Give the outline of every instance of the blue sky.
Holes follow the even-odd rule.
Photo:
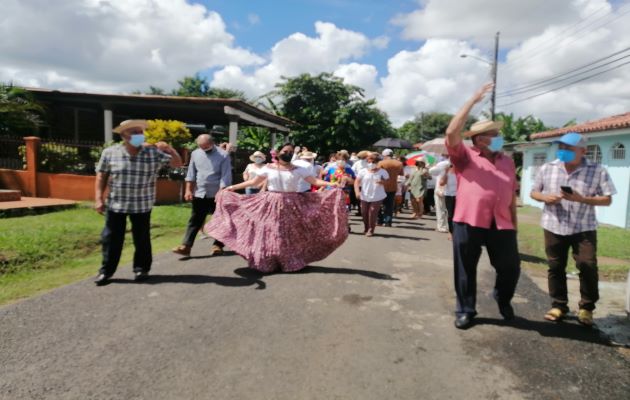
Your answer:
[[[331,72],[350,84],[362,87],[368,99],[373,97],[397,127],[421,112],[455,112],[478,87],[489,80],[489,66],[472,58],[461,59],[462,52],[491,60],[495,31],[501,30],[501,49],[499,59],[498,110],[518,116],[535,115],[549,125],[560,125],[573,118],[582,121],[630,111],[630,64],[562,89],[551,85],[515,93],[514,89],[558,75],[602,57],[630,48],[630,0],[256,0],[63,0],[42,12],[43,0],[2,0],[0,35],[11,40],[0,40],[0,81],[33,87],[101,93],[128,93],[153,86],[171,90],[182,77],[201,72],[213,86],[241,90],[252,100],[272,90],[283,77]],[[487,102],[474,112],[481,113]]]
[[[398,14],[410,12],[419,6],[417,0],[296,0],[292,1],[282,0],[237,1],[231,0],[205,0],[196,2],[220,13],[229,29],[235,36],[237,45],[250,49],[259,54],[265,54],[278,41],[296,32],[301,32],[309,36],[315,36],[315,21],[333,22],[338,27],[364,33],[371,38],[386,36],[390,39],[388,47],[384,49],[373,49],[360,60],[375,65],[379,72],[386,71],[387,61],[391,56],[402,50],[416,49],[423,41],[413,40],[401,40],[400,29],[389,22]],[[259,23],[251,23],[250,18],[254,15],[259,18]]]

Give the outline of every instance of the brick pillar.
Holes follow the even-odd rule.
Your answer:
[[[26,196],[35,197],[37,196],[37,175],[38,157],[40,142],[40,137],[31,136],[29,137],[24,137],[26,148],[26,169],[27,175],[25,193]]]

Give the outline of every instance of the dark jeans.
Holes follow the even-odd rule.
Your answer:
[[[455,209],[456,203],[456,197],[454,196],[444,196],[447,212],[447,219],[448,223],[449,231],[452,235],[453,231],[453,217]]]
[[[391,225],[393,218],[394,207],[395,197],[396,192],[386,192],[386,197],[383,201],[383,205],[379,213],[378,220],[378,224]]]
[[[259,188],[247,187],[249,188],[245,188],[245,194],[250,195],[255,194],[260,192],[260,190]],[[213,211],[214,213],[214,210]]]
[[[182,244],[188,246],[192,247],[198,232],[203,225],[208,214],[213,214],[216,209],[215,198],[203,198],[193,197],[192,204],[192,211],[183,240]],[[220,247],[225,247],[222,242],[215,240],[214,244]]]
[[[150,212],[130,214],[107,211],[105,217],[105,226],[101,234],[102,252],[102,265],[99,272],[108,276],[112,276],[115,272],[119,263],[124,243],[127,217],[130,219],[132,226],[132,235],[135,249],[134,253],[133,268],[133,272],[147,272],[151,269],[152,259],[152,251],[150,237]]]
[[[572,249],[572,254],[579,272],[581,299],[579,303],[579,308],[591,311],[595,309],[595,304],[599,298],[598,285],[598,271],[596,254],[597,242],[597,231],[588,231],[566,236],[555,234],[544,229],[545,249],[548,260],[548,282],[549,292],[552,299],[552,306],[568,312],[568,303],[566,269],[569,249]]]
[[[435,207],[435,201],[434,197],[435,189],[433,188],[428,188],[426,191],[423,201],[424,203],[424,213],[427,214],[431,213],[431,207]]]
[[[496,278],[494,290],[494,297],[500,305],[509,304],[514,294],[520,274],[520,262],[517,243],[516,230],[497,230],[495,225],[489,229],[473,227],[464,223],[454,222],[453,228],[454,281],[457,300],[456,314],[460,316],[466,314],[473,316],[476,315],[476,276],[478,262],[482,251],[481,247],[485,245],[490,261],[496,272]]]

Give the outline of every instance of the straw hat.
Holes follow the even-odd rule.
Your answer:
[[[498,131],[503,127],[504,123],[503,121],[494,121],[489,120],[485,121],[478,121],[472,125],[469,131],[462,133],[466,137],[472,137],[479,134],[490,131]]]
[[[370,152],[366,150],[363,150],[356,154],[359,159],[365,159],[370,153]]]
[[[120,134],[130,129],[136,128],[140,128],[144,131],[147,127],[147,121],[142,119],[134,119],[130,120],[126,120],[122,122],[116,127],[113,130],[113,132]]]
[[[266,159],[266,158],[265,154],[260,151],[257,151],[253,153],[249,158],[252,162],[256,162],[255,161],[254,159],[257,157],[260,157],[264,159]]]
[[[317,158],[317,154],[310,151],[307,151],[300,153],[299,158],[302,159],[315,159]]]

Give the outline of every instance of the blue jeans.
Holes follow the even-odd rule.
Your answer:
[[[152,251],[150,235],[150,216],[151,212],[130,214],[113,212],[108,210],[105,216],[105,226],[101,234],[102,252],[102,265],[99,272],[108,276],[112,276],[115,272],[119,263],[124,243],[127,217],[130,219],[132,226],[132,235],[135,249],[133,263],[133,272],[147,272],[151,269],[152,259]]]
[[[379,224],[387,225],[391,225],[393,219],[394,205],[396,192],[386,192],[386,197],[383,201],[383,206],[380,211],[378,219]]]
[[[245,194],[248,195],[255,194],[260,192],[260,189],[251,187],[247,187],[249,188],[245,188]]]

